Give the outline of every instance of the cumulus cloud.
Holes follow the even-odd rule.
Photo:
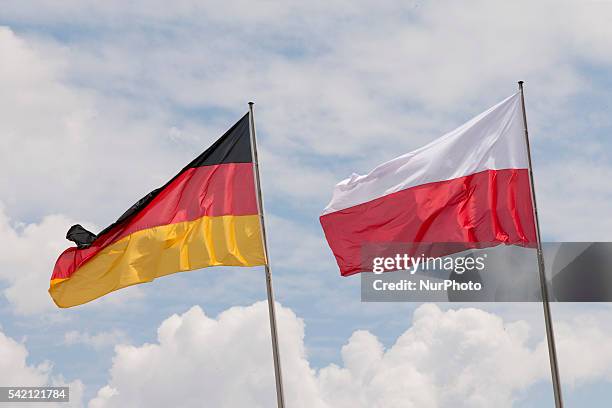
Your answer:
[[[273,368],[271,356],[270,333],[267,317],[267,306],[263,301],[248,307],[233,307],[220,314],[216,320],[207,316],[198,305],[181,315],[173,315],[162,323],[158,330],[158,342],[137,347],[127,345],[117,346],[109,382],[90,403],[90,407],[119,407],[132,406],[165,407],[171,406],[200,407],[205,402],[208,406],[263,407],[273,406],[275,402]],[[279,307],[278,316],[283,328],[283,335],[280,340],[283,354],[284,371],[293,374],[285,379],[289,400],[294,401],[297,407],[316,407],[322,405],[316,391],[314,374],[306,359],[303,341],[304,329],[303,322],[288,309]]]
[[[533,348],[528,346],[528,328],[524,322],[506,323],[499,317],[477,309],[462,309],[443,312],[435,305],[424,305],[415,312],[413,326],[400,336],[392,347],[386,351],[372,334],[362,331],[354,333],[342,352],[344,367],[333,366],[322,369],[319,375],[319,383],[331,406],[338,407],[365,406],[390,407],[488,407],[492,406],[509,407],[526,388],[545,377],[547,368],[545,351],[540,347]]]
[[[26,361],[28,354],[27,350],[23,344],[17,342],[0,331],[0,352],[2,356],[0,363],[2,370],[0,370],[0,383],[4,385],[8,384],[12,384],[16,385],[20,384],[27,385],[44,385],[50,370],[50,363],[43,363],[37,366],[29,366]]]
[[[20,343],[0,332],[0,384],[3,386],[30,386],[34,387],[43,386],[68,386],[70,389],[70,403],[54,404],[47,403],[45,406],[57,407],[63,407],[67,406],[76,408],[82,406],[83,384],[78,380],[67,383],[61,375],[53,375],[51,362],[46,362],[36,365],[29,365],[27,362],[28,352],[24,344]]]
[[[494,314],[472,308],[445,311],[428,303],[415,310],[412,325],[387,349],[370,331],[355,331],[341,351],[342,365],[332,364],[318,370],[311,369],[303,342],[304,324],[291,310],[278,306],[282,358],[286,395],[292,406],[313,408],[372,407],[510,407],[522,398],[529,387],[550,377],[545,340],[531,340],[529,324],[523,321],[507,322]],[[216,319],[209,317],[197,305],[181,315],[173,315],[162,323],[158,330],[157,342],[140,346],[117,345],[109,382],[90,403],[90,408],[133,406],[164,407],[170,405],[189,407],[201,406],[203,400],[215,407],[266,407],[274,405],[274,385],[266,304],[261,302],[247,307],[234,307],[222,313]],[[558,343],[565,383],[574,385],[596,380],[610,380],[612,357],[609,348],[600,344],[609,335],[598,321],[587,321],[579,324],[579,332],[571,330],[573,323],[563,323],[559,326]]]

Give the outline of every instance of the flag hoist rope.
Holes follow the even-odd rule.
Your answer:
[[[268,254],[267,238],[266,233],[264,215],[263,197],[260,182],[260,176],[257,149],[255,125],[253,107],[254,103],[249,101],[249,125],[254,171],[255,182],[257,193],[257,202],[259,213],[265,259],[265,273],[270,324],[275,375],[277,403],[277,408],[285,408],[283,391],[282,376],[276,318],[274,298],[272,282],[272,276]]]
[[[523,81],[518,82],[520,93],[526,146],[529,169],[531,197],[533,205],[534,218],[536,227],[537,253],[541,291],[544,314],[550,364],[555,403],[556,408],[562,408],[563,406],[558,364],[554,335],[553,326],[551,315],[543,254],[535,192],[535,188],[532,167],[531,155],[524,98]]]

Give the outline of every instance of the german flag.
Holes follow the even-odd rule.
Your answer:
[[[66,237],[78,245],[62,252],[57,261],[51,278],[49,293],[58,307],[70,307],[88,302],[113,291],[132,285],[147,282],[169,274],[212,266],[256,266],[265,264],[265,259],[253,167],[253,158],[248,113],[207,150],[194,160],[163,186],[149,193],[130,208],[115,222],[96,236],[79,225],[70,228]]]

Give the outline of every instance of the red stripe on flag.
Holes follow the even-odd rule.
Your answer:
[[[252,163],[229,163],[192,168],[188,169],[177,177],[142,210],[133,218],[114,228],[103,236],[99,237],[91,247],[85,249],[69,248],[61,254],[56,263],[51,279],[68,278],[83,264],[107,246],[137,231],[159,226],[194,220],[206,216],[239,215],[253,215],[258,213],[257,206]]]
[[[505,169],[501,170],[488,170],[455,179],[424,184],[387,195],[362,204],[321,216],[320,220],[328,242],[335,256],[342,275],[346,276],[367,270],[363,268],[361,252],[362,246],[367,243],[451,242],[455,243],[508,244],[531,246],[536,242],[536,237],[528,174],[528,169]],[[466,245],[466,247],[482,247],[482,245]]]

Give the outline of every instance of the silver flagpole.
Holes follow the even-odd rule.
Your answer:
[[[272,274],[268,254],[267,238],[265,227],[263,200],[261,188],[256,139],[255,125],[253,109],[254,102],[249,102],[250,135],[251,139],[252,153],[257,194],[257,203],[260,217],[260,221],[265,260],[265,270],[267,295],[272,342],[273,357],[275,373],[277,404],[277,408],[285,408],[282,379],[282,375],[279,349],[275,308],[272,280]]]
[[[554,335],[545,271],[545,267],[543,255],[538,215],[535,192],[534,178],[533,173],[527,122],[523,86],[523,81],[518,82],[520,92],[525,138],[529,169],[531,197],[533,205],[533,211],[536,227],[537,251],[541,292],[545,321],[547,340],[555,402],[556,408],[562,408],[563,406],[559,372]]]

